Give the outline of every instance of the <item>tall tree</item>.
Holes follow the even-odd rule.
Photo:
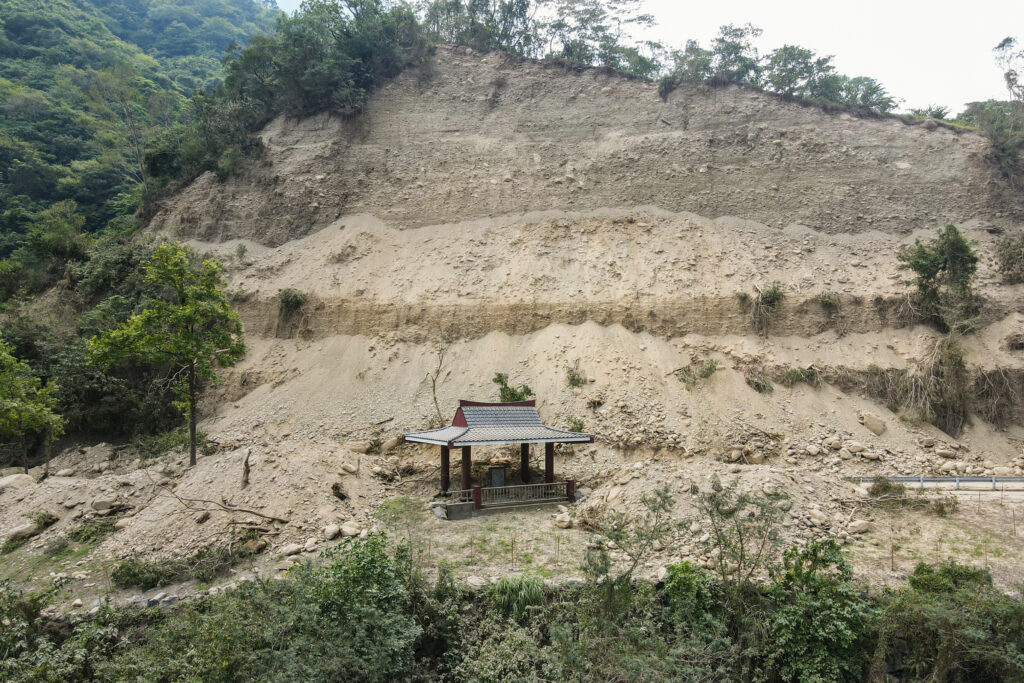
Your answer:
[[[108,365],[122,358],[133,357],[165,366],[168,372],[166,380],[173,383],[179,400],[175,404],[187,417],[189,428],[190,465],[196,465],[196,406],[203,381],[220,381],[214,367],[232,367],[245,351],[241,321],[232,309],[223,290],[224,282],[220,279],[221,264],[210,259],[194,265],[194,254],[186,246],[163,244],[145,265],[145,280],[161,290],[161,296],[150,301],[147,307],[120,326],[90,339],[88,346],[93,362]]]
[[[54,412],[57,401],[56,387],[52,384],[42,386],[41,380],[32,373],[28,365],[15,357],[11,346],[0,340],[0,442],[7,443],[16,442],[27,460],[26,439],[33,435],[48,444],[63,432],[63,418]]]

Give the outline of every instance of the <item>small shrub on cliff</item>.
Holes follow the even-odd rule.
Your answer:
[[[1015,284],[1024,282],[1024,230],[1020,229],[1002,235],[996,245],[996,257],[997,267],[1006,283]]]
[[[278,295],[279,305],[279,313],[282,319],[287,319],[301,308],[306,302],[306,295],[300,291],[290,288],[286,288],[279,291]]]
[[[745,292],[736,293],[737,298],[743,308],[747,308],[751,325],[759,334],[766,335],[770,324],[774,318],[782,301],[785,297],[785,293],[780,284],[776,282],[763,290],[758,290],[756,296],[752,296]]]
[[[498,385],[499,391],[499,400],[502,402],[512,402],[523,401],[535,395],[531,388],[525,384],[516,387],[509,385],[508,374],[498,372],[491,380]]]
[[[972,282],[977,269],[978,258],[970,243],[953,224],[948,224],[944,229],[940,230],[936,238],[926,243],[918,239],[913,246],[902,249],[897,255],[903,267],[913,271],[916,277],[907,283],[916,286],[913,302],[920,317],[944,331],[969,332],[975,327],[974,319],[978,310],[978,304],[972,289]]]
[[[567,382],[569,386],[574,388],[583,386],[587,383],[587,379],[583,373],[579,369],[579,364],[578,361],[571,366],[566,367],[567,375]]]

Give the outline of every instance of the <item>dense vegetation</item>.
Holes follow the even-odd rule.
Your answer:
[[[103,370],[88,362],[84,340],[124,321],[156,292],[144,279],[140,268],[154,245],[135,238],[140,202],[159,193],[144,158],[161,134],[175,130],[190,118],[188,95],[222,78],[221,56],[227,46],[273,28],[277,10],[254,0],[184,0],[174,3],[106,0],[37,2],[11,0],[0,5],[0,295],[5,303],[0,333],[23,369],[47,387],[69,433],[115,436],[169,428],[180,419],[170,404],[171,388],[154,382],[165,375],[155,364],[126,358]],[[17,439],[4,432],[3,443],[19,443],[18,451],[38,456],[55,431],[33,428],[26,422]],[[42,304],[34,296],[56,285],[55,297]],[[16,452],[0,458],[18,460]]]
[[[48,595],[22,593],[0,584],[0,676],[9,681],[398,681],[608,681],[883,681],[889,674],[905,681],[1012,681],[1024,677],[1024,603],[994,588],[988,572],[954,563],[919,564],[903,587],[873,593],[855,583],[839,545],[829,537],[775,555],[777,510],[770,501],[719,490],[699,497],[722,559],[715,572],[684,562],[670,566],[663,584],[636,578],[633,571],[668,527],[664,493],[649,500],[645,518],[609,521],[582,566],[584,581],[553,588],[531,574],[503,578],[481,594],[472,594],[453,580],[452,567],[442,562],[432,583],[426,579],[422,549],[413,541],[393,545],[382,536],[348,540],[324,553],[318,566],[300,565],[287,579],[245,582],[237,589],[171,609],[104,609],[94,616],[54,622],[40,615]],[[609,562],[608,547],[612,539],[627,554],[626,568]],[[767,581],[753,574],[767,567]]]

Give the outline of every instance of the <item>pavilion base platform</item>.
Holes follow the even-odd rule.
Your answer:
[[[450,491],[447,498],[432,502],[432,508],[436,516],[450,521],[540,506],[570,503],[575,502],[575,480],[566,481],[501,487],[473,487],[469,489]]]

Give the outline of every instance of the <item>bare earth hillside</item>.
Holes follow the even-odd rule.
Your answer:
[[[753,490],[783,490],[794,500],[785,532],[792,541],[833,532],[847,543],[859,575],[882,583],[938,555],[988,563],[1002,586],[1020,580],[1024,543],[1024,492],[962,491],[960,510],[947,517],[875,509],[845,476],[956,474],[1024,476],[1024,286],[1003,285],[991,263],[996,234],[1024,225],[1024,201],[1012,195],[987,164],[982,137],[937,126],[829,113],[743,89],[684,88],[660,101],[656,86],[588,69],[580,72],[442,46],[429,65],[402,75],[373,95],[361,116],[275,120],[262,134],[267,153],[242,175],[221,183],[208,173],[165,204],[150,227],[225,262],[230,291],[245,323],[249,353],[206,398],[203,429],[222,446],[189,472],[179,453],[154,462],[133,462],[108,449],[63,453],[53,467],[67,474],[0,493],[0,530],[17,524],[26,511],[49,507],[62,519],[32,542],[36,549],[95,510],[92,502],[105,497],[120,502],[126,522],[77,568],[96,586],[111,557],[184,554],[216,537],[245,515],[215,511],[201,522],[190,499],[223,501],[268,515],[269,548],[251,571],[272,573],[285,546],[296,542],[311,552],[324,546],[323,527],[348,521],[355,534],[383,524],[374,513],[389,497],[404,495],[425,503],[437,490],[437,455],[432,448],[396,445],[394,437],[437,419],[427,377],[444,349],[437,397],[448,420],[458,398],[496,400],[495,371],[532,386],[546,422],[563,427],[576,418],[599,436],[596,445],[558,453],[557,471],[578,480],[584,496],[571,512],[579,526],[613,508],[636,513],[641,495],[664,483],[674,489],[680,519],[692,513],[687,493],[719,476]],[[874,372],[913,370],[940,335],[908,315],[906,273],[898,269],[896,250],[950,222],[961,228],[983,256],[976,285],[985,302],[979,331],[962,340],[970,373],[999,373],[1018,396],[996,426],[978,405],[964,434],[955,439],[912,415],[892,413],[865,382]],[[589,535],[583,529],[557,530],[549,509],[463,522],[436,521],[424,510],[414,522],[432,540],[431,553],[458,561],[462,575],[498,576],[516,560],[500,552],[465,554],[473,539],[517,534],[538,567],[571,575]],[[737,293],[754,294],[775,281],[787,295],[764,335],[757,333]],[[648,566],[649,572],[683,557],[703,562],[697,524]],[[286,287],[303,292],[307,301],[295,312],[282,312],[277,294]],[[814,368],[824,380],[816,386],[783,381],[792,368]],[[709,359],[718,364],[711,376],[687,384],[679,378]],[[513,461],[512,451],[480,449],[478,460]],[[747,380],[761,373],[775,390],[759,394]],[[570,366],[587,378],[581,387],[566,381]],[[248,453],[252,485],[238,483]],[[888,564],[892,545],[900,547],[895,575]]]

